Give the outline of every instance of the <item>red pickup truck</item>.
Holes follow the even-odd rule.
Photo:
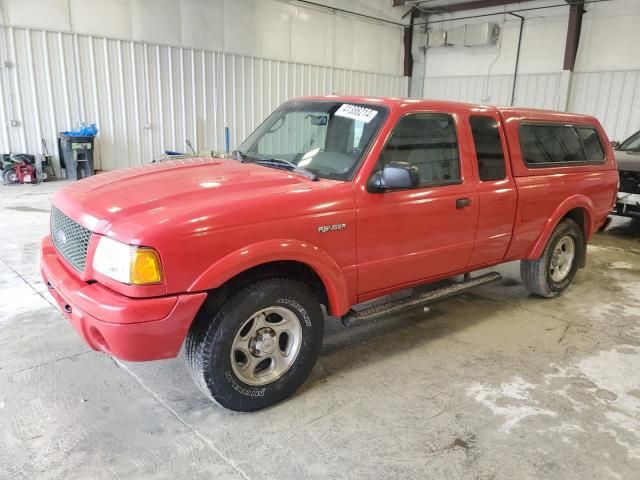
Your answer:
[[[321,349],[325,315],[341,317],[345,325],[425,304],[500,278],[497,272],[472,277],[469,272],[520,259],[523,284],[534,294],[550,298],[564,291],[585,262],[586,243],[605,222],[616,201],[618,177],[612,149],[599,122],[592,117],[545,111],[409,99],[328,96],[297,99],[284,103],[261,124],[230,158],[193,158],[163,162],[93,176],[59,190],[52,201],[51,234],[42,241],[41,274],[63,312],[90,346],[124,360],[143,361],[176,357],[186,339],[186,360],[193,378],[205,394],[227,408],[240,411],[258,410],[288,397],[308,376]],[[435,285],[404,297],[385,301],[384,296],[424,284]]]

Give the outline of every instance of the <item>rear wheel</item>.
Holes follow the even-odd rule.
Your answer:
[[[566,219],[559,224],[550,237],[541,257],[536,260],[522,260],[521,265],[521,276],[524,286],[531,292],[537,295],[549,298],[559,295],[570,285],[577,271],[580,257],[586,247],[583,233],[579,226],[571,219]]]
[[[322,346],[323,326],[323,315],[317,300],[311,291],[302,283],[284,278],[272,278],[247,285],[224,302],[212,298],[204,308],[188,334],[186,348],[187,363],[191,374],[199,388],[209,397],[224,407],[236,411],[253,411],[269,406],[290,396],[304,381],[312,369]]]

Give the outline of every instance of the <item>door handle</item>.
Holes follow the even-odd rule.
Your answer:
[[[456,200],[456,208],[459,209],[465,208],[470,206],[471,204],[471,199],[469,198],[460,198]]]

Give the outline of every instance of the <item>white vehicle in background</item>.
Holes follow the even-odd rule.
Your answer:
[[[614,213],[618,215],[634,218],[640,218],[640,130],[620,144],[612,143],[615,149],[615,155],[618,167],[620,182],[618,197]]]

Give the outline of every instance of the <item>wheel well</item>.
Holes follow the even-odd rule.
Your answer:
[[[569,218],[576,222],[581,229],[586,239],[588,234],[587,229],[587,212],[582,207],[578,207],[571,210],[564,216],[562,220]]]
[[[219,287],[214,290],[217,293],[224,293],[233,291],[257,280],[274,277],[284,277],[300,281],[309,287],[318,299],[319,303],[324,305],[329,310],[329,305],[328,296],[323,282],[316,272],[306,264],[298,261],[275,261],[256,266],[242,272],[229,280]]]
[[[583,245],[578,248],[579,257],[578,258],[578,264],[579,268],[584,268],[586,264],[586,242],[588,235],[588,227],[587,216],[588,214],[584,208],[578,207],[567,212],[561,221],[568,218],[573,220],[579,227],[583,233],[583,237],[585,241]]]

